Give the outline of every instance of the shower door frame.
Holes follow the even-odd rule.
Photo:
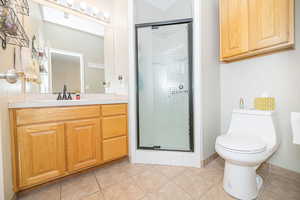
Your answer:
[[[162,151],[185,152],[194,152],[195,149],[194,144],[194,130],[193,101],[193,92],[194,88],[193,73],[193,18],[188,18],[186,19],[182,19],[149,23],[135,24],[135,55],[136,63],[136,85],[137,89],[136,94],[136,104],[137,108],[136,112],[137,122],[137,150],[149,150]],[[179,25],[182,24],[188,24],[188,53],[189,67],[188,65],[189,73],[189,128],[189,140],[190,144],[189,146],[189,150],[164,149],[160,148],[148,147],[144,147],[140,145],[139,112],[139,64],[138,60],[139,56],[138,51],[138,29],[148,27],[156,27],[174,25]]]

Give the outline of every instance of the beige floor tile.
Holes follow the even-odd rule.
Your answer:
[[[61,195],[61,200],[77,200],[82,199],[82,198],[93,194],[100,191],[100,189],[96,180],[95,174],[91,172],[89,173],[82,174],[69,178],[62,182]]]
[[[205,167],[205,168],[212,169],[216,169],[223,170],[225,165],[225,163],[224,159],[223,159],[219,157],[220,158],[218,158],[211,162],[206,166]]]
[[[148,170],[138,175],[133,177],[134,180],[144,192],[148,193],[152,193],[156,192],[166,184],[169,182],[168,178],[154,169],[150,170]]]
[[[287,192],[280,193],[280,192],[268,189],[266,189],[259,195],[258,200],[300,200],[300,194],[294,195],[296,194],[292,194],[292,195]]]
[[[300,184],[300,173],[298,173],[291,171],[283,169],[279,167],[274,166],[270,166],[270,171],[272,174],[279,175],[279,176],[287,178],[296,181],[294,182],[299,182]]]
[[[175,184],[173,183],[168,183],[168,184],[161,188],[157,193],[157,200],[190,200],[192,199],[190,195],[185,192],[185,191]]]
[[[214,181],[208,180],[200,175],[200,173],[197,174],[193,173],[186,172],[181,175],[176,177],[174,180],[175,183],[179,186],[186,192],[190,195],[195,199],[199,199],[208,192],[209,189],[216,184]]]
[[[259,196],[257,199],[258,200],[287,200],[286,198],[282,198],[282,196],[280,195],[278,195],[272,191],[268,190],[264,190]]]
[[[126,173],[130,176],[135,176],[139,175],[144,172],[150,170],[154,169],[156,167],[153,165],[135,164],[132,164],[128,163],[128,164],[121,165],[121,170]]]
[[[159,166],[155,166],[154,168],[164,175],[169,178],[173,178],[181,174],[186,170],[189,168],[177,166],[169,166],[157,165]]]
[[[202,180],[203,178],[206,182],[210,182],[214,184],[221,182],[223,179],[223,172],[224,174],[223,170],[213,169],[206,169],[208,170],[201,171],[198,175]]]
[[[203,200],[233,200],[236,199],[232,197],[225,192],[223,188],[222,184],[219,184],[214,186],[200,199]]]
[[[145,194],[147,195],[145,196],[140,200],[157,200],[158,197],[156,196],[158,196],[157,193],[147,193],[149,194]]]
[[[82,198],[79,200],[105,200],[104,196],[102,192],[97,192],[93,194]]]
[[[25,193],[22,194],[21,192],[20,196],[16,199],[23,200],[60,200],[60,184],[58,183],[55,184],[46,186],[43,186],[35,190],[29,191]]]
[[[134,178],[130,178],[126,180],[114,185],[107,188],[103,190],[105,200],[139,200],[145,196],[145,194],[144,192],[133,179]]]
[[[300,182],[290,179],[289,179],[285,177],[270,173],[270,174],[266,179],[264,182],[264,191],[262,191],[261,197],[263,197],[263,199],[272,198],[276,199],[295,200],[300,200]]]
[[[71,176],[63,181],[60,181],[54,184],[40,187],[31,191],[21,193],[18,198],[21,200],[191,200],[232,200],[234,199],[225,193],[222,186],[223,168],[224,163],[222,159],[217,159],[204,168],[191,168],[151,165],[144,165],[140,164],[136,165],[131,164],[126,160],[107,165],[91,172]],[[258,174],[262,175],[264,179],[264,184],[259,196],[258,200],[300,200],[300,180],[268,172],[269,170],[259,169]],[[105,189],[100,189],[98,183]]]
[[[95,171],[95,175],[99,184],[100,184],[101,188],[104,189],[120,182],[129,178],[131,177],[127,173],[123,171],[119,168],[111,170],[103,169],[102,169]]]

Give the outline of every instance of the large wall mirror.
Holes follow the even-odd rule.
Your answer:
[[[94,93],[105,93],[107,87],[109,87],[110,79],[113,75],[113,66],[110,66],[106,63],[114,63],[105,59],[114,57],[106,54],[113,54],[113,43],[112,36],[107,37],[107,33],[111,34],[112,30],[107,26],[83,17],[73,15],[62,10],[44,5],[31,1],[30,4],[30,22],[35,24],[33,33],[35,33],[32,39],[32,55],[39,65],[40,89],[40,93],[56,93],[61,92],[64,85],[67,85],[69,92]]]

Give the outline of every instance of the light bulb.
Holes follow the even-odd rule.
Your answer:
[[[73,7],[73,5],[74,1],[72,0],[66,0],[67,4],[69,7]]]
[[[105,19],[109,19],[110,18],[110,14],[108,12],[104,12],[103,15]]]
[[[95,7],[93,7],[92,10],[92,14],[95,16],[97,16],[99,12],[99,10]]]
[[[87,4],[85,2],[81,2],[80,4],[80,8],[82,11],[86,11],[87,7]]]

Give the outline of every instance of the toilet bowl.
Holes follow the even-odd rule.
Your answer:
[[[244,110],[233,110],[232,117],[229,129],[227,133],[218,137],[216,140],[215,148],[217,153],[225,160],[225,164],[223,184],[224,190],[232,196],[242,200],[250,200],[256,198],[263,183],[263,179],[258,175],[256,173],[257,168],[273,154],[277,149],[279,145],[276,134],[275,126],[273,116],[274,118],[274,112],[270,111]]]

